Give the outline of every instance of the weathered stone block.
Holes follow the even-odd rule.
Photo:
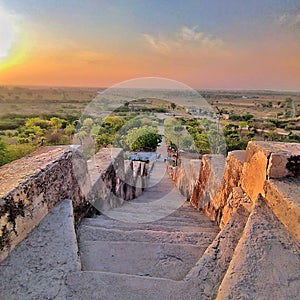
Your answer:
[[[229,201],[232,197],[231,196],[233,190],[240,186],[240,182],[245,155],[245,151],[239,150],[229,152],[226,161],[224,175],[224,179],[218,191],[212,201],[213,211],[212,209],[211,216],[216,221],[222,229],[229,219],[235,208],[230,205]]]
[[[290,178],[279,179],[281,180],[273,179],[265,182],[264,188],[266,200],[268,204],[272,209],[274,213],[279,219],[300,242],[300,179]]]
[[[246,156],[243,170],[242,187],[247,193],[251,200],[255,201],[259,193],[264,194],[263,186],[266,179],[277,178],[281,178],[289,176],[295,177],[299,176],[300,162],[297,158],[300,157],[300,144],[296,143],[291,143],[252,141],[248,143],[246,151]]]
[[[225,164],[225,159],[223,155],[204,155],[202,158],[202,163],[199,177],[197,181],[194,189],[191,195],[191,203],[194,207],[202,209],[210,216],[211,201],[215,196],[221,185],[223,180]]]
[[[264,182],[266,179],[266,173],[268,162],[268,157],[271,151],[269,151],[256,142],[248,142],[248,145],[246,151],[245,161],[243,167],[242,174],[242,178],[241,185],[243,189],[248,195],[253,202],[257,199],[258,194],[260,193],[264,194],[263,188]]]
[[[81,217],[88,204],[75,176],[73,165],[74,161],[84,169],[79,171],[86,175],[81,178],[81,183],[88,182],[85,159],[80,151],[73,147],[65,146],[57,147],[45,147],[28,156],[6,165],[0,168],[1,187],[0,196],[0,222],[1,226],[0,237],[0,260],[4,259],[11,250],[35,227],[56,204],[63,199],[72,199],[74,207],[75,216],[77,220]]]

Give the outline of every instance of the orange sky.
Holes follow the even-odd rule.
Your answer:
[[[164,77],[180,81],[195,88],[223,89],[267,89],[300,90],[300,45],[298,31],[300,21],[291,27],[292,18],[298,21],[298,15],[284,15],[284,11],[278,17],[273,19],[275,26],[279,21],[281,31],[272,30],[268,26],[264,25],[267,29],[265,35],[252,28],[252,39],[247,39],[247,33],[241,31],[236,37],[231,27],[225,35],[207,33],[194,26],[179,25],[168,28],[168,32],[146,33],[147,27],[140,31],[133,32],[132,24],[128,21],[128,34],[116,31],[110,32],[102,28],[100,38],[92,35],[99,33],[94,29],[87,28],[87,35],[71,36],[55,27],[51,27],[39,20],[34,19],[34,15],[24,17],[21,13],[14,13],[2,7],[0,1],[0,24],[9,24],[15,29],[11,35],[15,38],[8,50],[3,48],[2,60],[0,48],[0,84],[19,85],[80,86],[109,86],[125,80],[141,77]],[[5,33],[8,37],[10,31],[8,26]],[[3,42],[10,43],[8,38]]]

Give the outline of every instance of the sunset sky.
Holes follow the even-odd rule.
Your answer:
[[[99,87],[107,87],[122,81],[140,77],[164,77],[179,81],[194,88],[205,89],[251,89],[300,90],[300,0],[255,0],[249,1],[233,0],[157,1],[129,0],[125,1],[77,0],[0,0],[0,85],[94,86]]]

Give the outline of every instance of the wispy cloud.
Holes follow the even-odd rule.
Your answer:
[[[156,38],[151,35],[147,34],[143,34],[143,36],[148,44],[154,49],[159,52],[162,53],[167,53],[171,51],[173,45],[175,47],[174,42],[164,40],[163,38]]]
[[[197,31],[197,27],[190,28],[184,25],[181,29],[170,37],[161,36],[155,37],[149,34],[142,34],[146,42],[155,50],[159,52],[164,54],[169,53],[175,50],[191,47],[195,48],[208,49],[217,48],[224,44],[223,40],[212,35],[199,31]]]
[[[299,27],[300,29],[300,13],[285,13],[280,16],[279,17],[279,23],[284,26],[293,27]]]

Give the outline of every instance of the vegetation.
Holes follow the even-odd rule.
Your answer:
[[[131,129],[128,133],[124,138],[125,143],[127,150],[128,148],[132,151],[155,151],[157,147],[161,142],[162,140],[162,136],[158,133],[158,129],[154,127],[147,125],[140,127]]]
[[[200,154],[211,153],[225,153],[225,146],[228,151],[245,148],[249,140],[281,141],[286,142],[300,142],[300,97],[299,93],[249,92],[244,96],[243,92],[225,92],[219,93],[207,91],[203,96],[208,100],[209,104],[218,106],[218,121],[211,112],[202,111],[202,119],[184,118],[185,111],[184,106],[188,107],[189,102],[183,102],[181,106],[175,103],[153,98],[146,98],[130,101],[123,99],[116,100],[119,107],[113,114],[102,119],[93,115],[85,115],[80,119],[83,109],[98,93],[98,89],[60,88],[42,88],[38,89],[7,87],[0,87],[0,165],[4,164],[27,154],[42,146],[76,143],[83,145],[86,155],[92,149],[97,150],[102,147],[121,147],[127,151],[154,150],[162,140],[156,127],[164,121],[156,119],[155,115],[168,112],[168,116],[176,116],[165,119],[165,133],[168,144],[178,151],[195,152]],[[103,99],[103,110],[108,110],[112,105],[110,99]]]

